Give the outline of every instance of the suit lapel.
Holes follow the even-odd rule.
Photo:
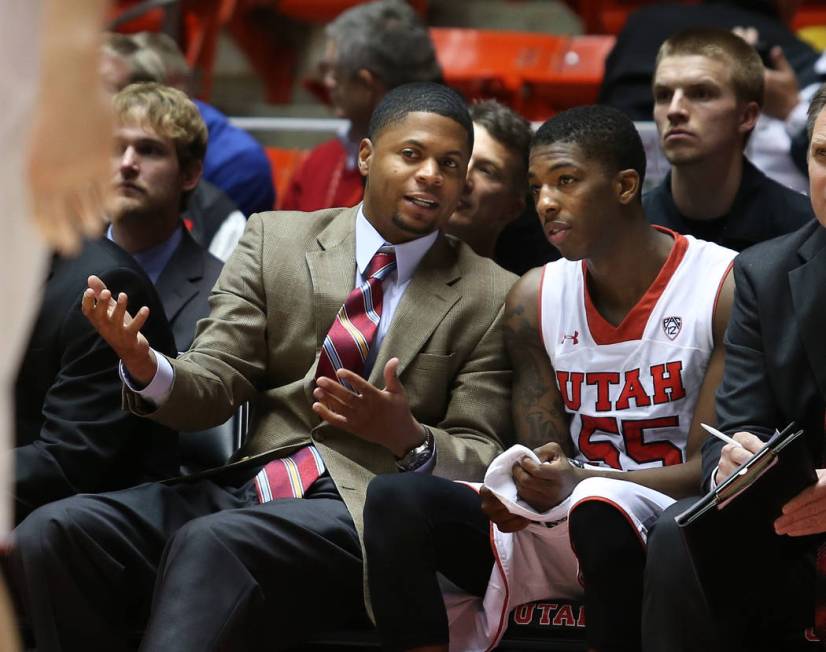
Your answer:
[[[338,311],[354,285],[355,271],[355,220],[357,213],[357,207],[343,210],[317,237],[317,248],[307,252],[305,256],[312,283],[316,337],[316,348],[320,347]]]
[[[156,287],[160,296],[168,321],[173,322],[180,311],[198,291],[197,283],[203,278],[204,270],[203,251],[184,228],[182,241],[156,281]]]
[[[789,280],[794,308],[803,345],[808,357],[821,394],[826,399],[826,334],[826,271],[826,229],[818,225],[815,230],[799,249],[799,255],[807,262],[789,272]]]
[[[456,261],[455,253],[444,236],[441,234],[420,263],[395,312],[389,329],[383,341],[369,378],[370,382],[379,387],[384,387],[383,370],[386,363],[392,356],[400,359],[399,375],[418,353],[449,310],[460,299],[461,294],[453,285],[461,276]]]

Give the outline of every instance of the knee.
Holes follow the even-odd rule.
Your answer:
[[[81,501],[77,496],[42,506],[31,513],[14,529],[4,562],[4,569],[13,591],[27,612],[31,610],[30,595],[55,582],[57,576],[73,573],[78,558],[96,558],[95,539],[84,535],[82,529],[88,524],[85,511],[81,508],[76,515],[71,505]]]
[[[569,515],[569,532],[572,546],[583,570],[587,573],[608,571],[620,560],[629,560],[644,553],[643,545],[635,528],[621,509],[610,503],[600,500],[585,500],[574,506]]]
[[[421,478],[414,474],[388,474],[376,476],[368,486],[365,504],[365,523],[369,520],[373,522],[401,521],[413,517],[419,510],[418,499],[421,495],[419,488]]]
[[[214,560],[223,553],[229,551],[229,547],[225,537],[221,538],[221,529],[226,535],[226,529],[221,527],[208,516],[203,516],[189,521],[177,530],[168,541],[164,550],[163,559],[168,561],[177,556],[194,559],[198,559],[200,564],[207,568],[211,565],[204,560]]]
[[[677,550],[683,546],[683,537],[671,511],[667,510],[658,519],[655,524],[651,529],[648,536],[648,551],[650,556],[656,557],[666,553],[670,553]]]
[[[421,503],[426,491],[422,484],[423,478],[414,473],[378,475],[368,485],[364,510],[364,530],[365,544],[368,548],[379,541],[385,546],[391,541],[404,541],[423,533],[425,526],[423,519],[427,511]]]
[[[679,590],[686,585],[687,580],[693,579],[693,568],[687,547],[681,531],[674,518],[684,507],[677,503],[662,514],[649,533],[648,540],[645,576],[646,585],[652,589]]]
[[[83,507],[83,497],[76,496],[44,505],[33,511],[16,527],[12,534],[12,543],[9,553],[9,560],[12,565],[24,560],[42,563],[50,557],[60,555],[59,549],[64,545],[74,530],[83,528],[86,513]]]

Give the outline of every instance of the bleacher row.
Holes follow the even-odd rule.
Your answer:
[[[603,61],[630,13],[655,0],[566,0],[568,4],[582,20],[585,36],[560,36],[467,29],[434,29],[431,34],[447,81],[471,99],[481,95],[501,99],[532,119],[546,119],[553,112],[593,100],[602,77]],[[211,93],[218,37],[223,29],[231,35],[265,85],[267,100],[271,102],[288,102],[291,95],[297,54],[287,45],[275,42],[258,21],[261,10],[266,9],[296,21],[323,24],[361,0],[119,0],[112,9],[111,26],[119,32],[162,31],[178,34],[182,48],[199,81],[198,95],[208,100]],[[826,6],[818,0],[804,0],[791,25],[796,31],[826,25]],[[411,4],[423,14],[427,11],[427,0],[411,0]],[[506,0],[518,8],[520,0]],[[697,4],[698,0],[681,0],[686,4]]]

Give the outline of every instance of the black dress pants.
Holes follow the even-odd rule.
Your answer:
[[[426,645],[446,644],[449,640],[448,620],[437,576],[439,572],[469,594],[484,596],[494,562],[490,541],[490,522],[482,511],[479,495],[463,484],[423,474],[410,473],[375,477],[368,488],[364,516],[368,579],[376,623],[385,650],[403,650]],[[588,617],[587,639],[590,648],[609,651],[639,650],[641,586],[645,553],[636,532],[614,508],[603,502],[587,502],[572,512],[570,524],[572,540],[586,579],[586,601]]]
[[[221,486],[209,480],[171,485],[153,483],[106,494],[76,496],[39,508],[17,527],[9,565],[12,579],[34,631],[38,652],[58,650],[111,651],[135,649],[143,631],[142,651],[178,651],[239,650],[262,644],[268,651],[288,648],[320,629],[364,621],[361,550],[354,524],[330,477],[324,475],[303,498],[258,504],[251,482],[237,488]]]
[[[489,540],[489,521],[481,509],[478,493],[465,485],[425,474],[408,473],[376,476],[369,485],[364,513],[364,533],[371,601],[383,648],[387,650],[402,650],[426,645],[447,644],[449,639],[448,620],[437,576],[438,571],[465,591],[478,596],[484,595],[494,562]]]
[[[819,649],[818,645],[806,641],[803,635],[805,629],[813,624],[814,602],[814,561],[804,541],[777,538],[771,547],[743,542],[734,545],[722,538],[713,544],[719,547],[719,555],[714,568],[696,569],[674,517],[698,499],[688,498],[677,502],[662,514],[649,536],[643,611],[643,649],[647,652],[713,652],[717,650],[790,652]],[[704,586],[699,583],[698,572],[710,579]]]

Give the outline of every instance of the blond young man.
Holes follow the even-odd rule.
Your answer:
[[[108,233],[112,240],[135,257],[157,288],[180,351],[187,350],[193,339],[197,321],[209,314],[208,296],[222,269],[221,261],[202,248],[192,237],[180,217],[189,197],[199,183],[207,144],[207,129],[194,103],[181,91],[155,83],[129,85],[115,96],[114,103],[116,117],[115,148],[112,160],[112,188],[106,211],[113,224]]]
[[[805,197],[768,178],[744,157],[743,151],[760,114],[764,87],[763,66],[757,52],[740,37],[721,29],[691,29],[670,37],[660,48],[653,82],[654,114],[663,151],[673,167],[665,179],[644,197],[644,206],[650,222],[737,250],[794,230],[813,218]]]

